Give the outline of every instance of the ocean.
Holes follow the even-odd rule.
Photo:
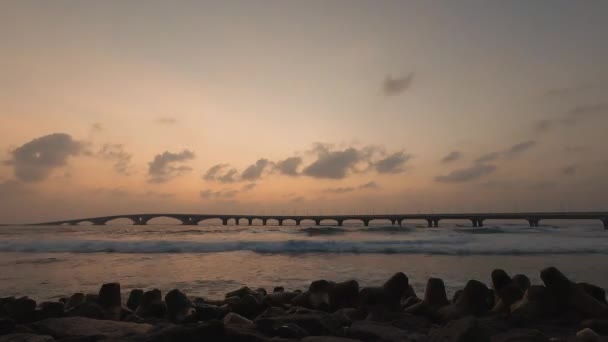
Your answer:
[[[500,267],[511,274],[527,274],[534,283],[540,283],[539,270],[555,265],[573,280],[608,287],[608,233],[599,222],[543,221],[541,227],[529,227],[527,223],[487,222],[485,227],[473,228],[463,222],[441,221],[440,228],[427,228],[425,223],[410,223],[403,227],[378,224],[367,227],[353,223],[342,227],[324,226],[244,226],[151,224],[143,226],[116,224],[101,226],[0,226],[0,297],[26,295],[39,300],[54,299],[77,292],[95,293],[104,282],[120,282],[125,293],[134,288],[170,290],[177,288],[192,296],[217,298],[244,285],[255,288],[263,287],[270,291],[276,286],[282,286],[289,290],[306,289],[311,281],[321,279],[340,281],[355,279],[363,286],[380,285],[393,274],[400,271],[407,274],[417,293],[422,296],[428,277],[438,277],[444,280],[449,293],[463,286],[471,278],[490,284],[490,271]]]

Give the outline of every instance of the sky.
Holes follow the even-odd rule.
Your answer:
[[[608,210],[608,153],[606,147],[608,120],[608,1],[361,1],[357,0],[301,1],[48,1],[10,0],[0,2],[0,224],[136,213],[332,214],[507,211]]]

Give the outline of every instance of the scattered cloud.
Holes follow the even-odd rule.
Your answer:
[[[255,188],[258,185],[255,183],[251,183],[244,185],[241,190],[242,191],[249,191]]]
[[[174,153],[166,151],[161,154],[156,155],[152,162],[149,163],[148,174],[150,177],[148,182],[155,183],[164,183],[184,173],[191,171],[193,169],[186,165],[173,166],[176,164],[181,164],[195,158],[195,156],[193,152],[189,150],[183,150],[182,152]]]
[[[357,188],[362,189],[377,189],[381,187],[376,183],[377,182],[372,181],[369,182],[364,184],[362,184]]]
[[[474,163],[474,164],[467,168],[455,170],[451,172],[446,175],[442,175],[435,177],[436,182],[451,183],[460,183],[472,181],[492,173],[497,169],[494,165],[478,163]]]
[[[361,154],[357,149],[350,147],[343,150],[334,151],[330,151],[327,146],[320,146],[318,145],[316,149],[317,153],[317,159],[311,164],[304,168],[303,173],[308,176],[315,178],[342,179],[346,177],[349,171],[354,169],[357,163],[361,161]]]
[[[503,151],[497,151],[488,153],[482,156],[475,160],[476,163],[480,163],[482,164],[490,162],[495,161],[501,158],[513,158],[517,157],[527,151],[538,145],[538,143],[534,140],[529,140],[527,141],[521,142],[513,145],[507,149]]]
[[[104,144],[98,152],[97,155],[105,159],[110,160],[114,162],[114,170],[118,173],[128,175],[129,171],[132,154],[125,152],[123,144]]]
[[[251,181],[259,179],[262,175],[265,169],[269,164],[269,160],[263,158],[258,160],[255,164],[251,165],[244,170],[241,175],[241,178],[244,180]]]
[[[556,126],[574,126],[589,120],[595,119],[603,117],[608,117],[608,103],[602,103],[598,104],[577,106],[571,109],[563,115],[559,117],[539,120],[533,124],[533,130],[538,133],[548,132]]]
[[[100,123],[93,123],[91,126],[91,132],[95,133],[103,131],[103,125]]]
[[[441,159],[441,162],[444,163],[448,163],[453,162],[459,160],[463,158],[463,154],[459,151],[452,151],[449,153]]]
[[[389,96],[393,96],[398,95],[410,88],[413,81],[414,73],[409,73],[408,75],[401,77],[397,77],[387,76],[384,80],[382,86],[382,91],[384,95]]]
[[[232,183],[236,181],[238,171],[234,168],[233,168],[228,164],[218,164],[213,166],[203,175],[203,179],[210,181],[214,181],[222,183]]]
[[[281,174],[292,176],[298,176],[298,169],[300,165],[301,165],[303,161],[301,157],[289,157],[289,158],[279,161],[275,163],[275,169]]]
[[[37,138],[30,141],[17,148],[11,152],[11,158],[5,164],[13,166],[15,175],[19,180],[26,182],[34,182],[41,181],[49,177],[52,171],[67,164],[68,157],[76,156],[84,152],[84,143],[74,140],[70,135],[63,133],[55,133]]]
[[[404,165],[407,161],[411,159],[411,155],[409,155],[402,151],[396,152],[376,162],[374,166],[377,172],[382,174],[395,173],[399,173],[405,171]]]
[[[577,170],[577,166],[575,165],[569,165],[561,169],[561,173],[564,175],[570,176],[575,174]]]
[[[233,198],[238,194],[238,190],[225,190],[219,191],[205,190],[200,192],[200,194],[201,198],[206,199],[229,199]]]
[[[335,188],[327,188],[321,191],[324,193],[339,194],[341,194],[351,192],[355,190],[355,188],[353,187],[339,187]]]
[[[163,124],[166,125],[170,125],[175,124],[177,123],[177,119],[170,117],[161,117],[157,119],[157,123]]]

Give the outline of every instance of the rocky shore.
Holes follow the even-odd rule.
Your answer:
[[[425,293],[419,297],[410,286],[408,277],[403,273],[394,274],[382,286],[361,288],[355,280],[339,283],[323,280],[313,281],[305,291],[289,290],[279,286],[270,291],[245,287],[228,293],[223,299],[191,298],[175,288],[164,295],[158,290],[132,290],[124,302],[119,283],[103,284],[97,294],[77,293],[56,302],[38,302],[27,297],[0,298],[0,341],[46,342],[57,341],[74,342],[103,341],[107,342],[130,341],[153,342],[176,341],[290,341],[318,342],[395,341],[465,342],[608,341],[608,306],[604,289],[592,284],[572,282],[556,268],[550,267],[541,271],[542,284],[531,284],[529,278],[521,274],[510,276],[503,270],[493,270],[491,287],[472,279],[450,299],[446,295],[444,282],[438,278],[428,279]]]

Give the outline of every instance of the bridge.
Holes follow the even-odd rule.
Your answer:
[[[83,223],[89,223],[95,225],[104,225],[111,221],[119,219],[130,219],[134,225],[146,225],[151,220],[157,218],[170,218],[178,220],[185,225],[197,225],[201,222],[208,220],[221,220],[223,225],[233,224],[238,225],[242,223],[250,225],[257,221],[263,225],[272,224],[279,225],[290,224],[300,225],[307,221],[318,226],[324,224],[341,226],[347,221],[358,221],[367,227],[372,221],[379,220],[390,221],[392,225],[400,225],[409,220],[422,220],[427,222],[429,227],[439,227],[440,220],[461,220],[470,221],[473,227],[484,227],[484,221],[491,220],[504,220],[525,221],[532,227],[537,227],[542,220],[598,220],[602,222],[604,229],[608,230],[608,212],[525,212],[523,213],[471,213],[449,214],[427,214],[363,215],[222,215],[200,214],[166,214],[168,213],[118,215],[49,222],[34,224],[38,225],[77,225]]]

